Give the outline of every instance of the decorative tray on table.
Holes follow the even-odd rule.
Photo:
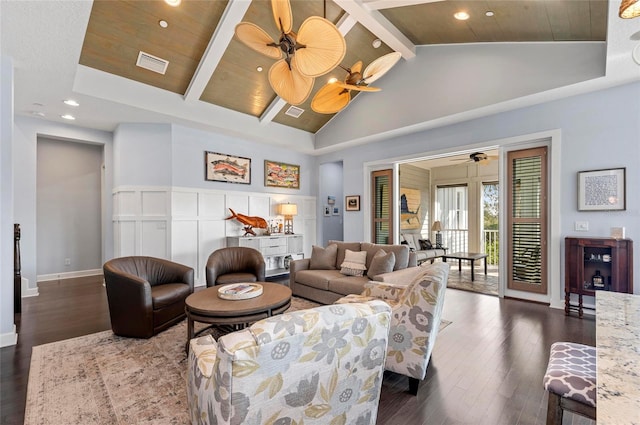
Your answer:
[[[254,283],[238,283],[234,284],[230,284],[222,286],[218,289],[218,296],[223,299],[230,300],[241,300],[253,298],[258,296],[263,293],[263,289],[262,285]]]

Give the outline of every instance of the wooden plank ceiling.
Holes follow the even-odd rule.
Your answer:
[[[179,7],[171,7],[161,0],[95,0],[93,6],[79,63],[83,65],[179,94],[185,94],[228,3],[224,0],[199,1],[183,0]],[[605,41],[606,37],[607,0],[519,0],[491,1],[471,0],[467,1],[440,1],[382,9],[378,11],[415,45],[461,43],[502,42]],[[258,54],[233,37],[202,93],[199,100],[260,118],[278,97],[268,83],[268,70],[275,61]],[[290,105],[283,103],[279,111],[273,118],[274,122],[315,133],[334,116],[314,113],[310,107],[312,97],[332,76],[342,81],[347,74],[339,67],[325,75],[317,78],[311,96],[299,107],[306,111],[297,119],[284,114]],[[366,66],[376,58],[392,51],[386,44],[374,49],[371,42],[378,37],[357,22],[345,36],[347,51],[341,66],[349,67],[359,60]],[[308,16],[323,16],[337,24],[346,13],[330,0],[292,0],[294,32]],[[277,40],[279,35],[274,23],[269,0],[254,0],[248,8],[243,20],[257,24]],[[139,50],[170,61],[166,74],[162,75],[135,66]],[[466,21],[454,20],[453,13],[465,10],[473,17]],[[166,20],[170,26],[161,29],[159,20]],[[361,93],[360,96],[375,96],[375,93]],[[384,89],[384,79],[376,85]],[[494,12],[492,17],[484,15],[488,11]]]

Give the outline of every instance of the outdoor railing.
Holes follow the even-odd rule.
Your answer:
[[[488,254],[487,260],[487,264],[492,265],[499,265],[499,230],[483,230],[483,252]]]
[[[451,230],[447,229],[442,231],[443,245],[447,248],[449,253],[458,252],[468,252],[468,230]],[[487,261],[488,265],[499,265],[499,230],[484,230],[482,237],[482,252],[488,254]]]

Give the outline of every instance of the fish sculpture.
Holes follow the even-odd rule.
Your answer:
[[[249,216],[241,214],[237,214],[233,209],[229,208],[232,214],[232,216],[225,219],[226,220],[235,219],[244,225],[245,232],[244,236],[247,236],[249,234],[256,236],[256,234],[253,230],[254,227],[258,228],[267,229],[268,225],[265,219],[255,216]]]

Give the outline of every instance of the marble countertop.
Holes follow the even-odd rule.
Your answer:
[[[596,296],[596,337],[597,359],[597,425],[635,425],[640,424],[640,295],[635,295],[604,291],[597,291]]]

